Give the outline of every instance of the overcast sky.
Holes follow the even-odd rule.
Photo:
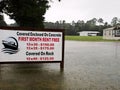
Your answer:
[[[54,0],[55,2],[51,4],[51,9],[50,7],[46,14],[45,17],[46,15],[46,21],[51,21],[62,20],[66,20],[68,22],[72,22],[74,19],[75,21],[82,20],[89,20],[95,17],[96,18],[102,18],[106,21],[110,22],[113,17],[120,17],[120,0],[61,0],[61,2],[60,3],[55,0]]]
[[[54,2],[49,4],[52,6],[47,10],[47,11],[45,15],[45,21],[55,22],[56,21],[62,20],[66,20],[66,22],[72,22],[73,20],[75,21],[82,20],[86,21],[91,19],[94,18],[102,18],[105,20],[103,21],[111,22],[111,20],[113,17],[117,17],[120,18],[120,0],[61,0],[61,2],[56,1],[58,0],[53,0]]]

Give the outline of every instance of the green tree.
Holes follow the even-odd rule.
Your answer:
[[[78,20],[75,24],[74,28],[76,33],[76,34],[81,31],[84,30],[84,21],[82,20]]]
[[[99,26],[97,27],[99,27],[98,30],[100,33],[99,34],[100,36],[103,35],[103,25],[102,25],[104,22],[105,21],[101,18],[98,19]]]
[[[104,29],[112,27],[109,23],[108,25],[108,22],[105,22],[104,25]]]
[[[94,18],[89,21],[91,25],[96,25],[97,20],[98,19]]]
[[[103,24],[104,22],[105,21],[101,18],[99,18],[98,21],[99,25]]]
[[[50,0],[1,0],[0,3],[0,12],[4,13],[10,16],[10,18],[15,20],[18,25],[24,27],[38,27],[43,28],[44,26],[43,21],[44,23],[44,15],[46,12],[46,11],[49,7],[48,3],[49,5]]]
[[[86,32],[87,31],[96,31],[96,25],[97,19],[95,18],[92,19],[87,21],[85,25]]]
[[[112,21],[111,22],[112,26],[116,26],[118,23],[119,19],[117,17],[113,17]]]

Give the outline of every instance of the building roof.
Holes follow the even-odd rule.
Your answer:
[[[104,30],[114,30],[114,27],[109,28],[103,29]]]
[[[85,32],[88,33],[101,33],[97,31],[79,31],[81,32],[77,32],[80,33],[84,32],[85,34]]]
[[[115,26],[117,27],[113,27],[104,29],[102,30],[115,30],[120,29],[120,26]]]
[[[120,29],[120,25],[119,25],[115,27],[114,26],[114,30]]]

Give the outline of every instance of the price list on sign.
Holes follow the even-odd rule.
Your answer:
[[[27,51],[26,54],[28,57],[25,58],[28,60],[54,60],[54,56],[53,58],[54,54],[54,43],[38,43],[40,44],[36,43],[27,43],[27,48],[26,46]],[[32,50],[36,50],[41,52],[34,53],[30,53],[28,52]],[[34,58],[29,57],[29,56],[33,55],[34,56],[35,54],[36,57],[33,57]],[[37,54],[39,56],[45,56],[43,57],[38,57],[37,58]],[[46,58],[46,56],[47,56],[47,57]]]

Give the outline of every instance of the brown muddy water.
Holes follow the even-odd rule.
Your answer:
[[[65,41],[65,65],[64,72],[62,72],[61,73],[59,64],[32,64],[23,64],[25,65],[17,64],[4,64],[0,66],[0,90],[120,90],[120,42],[87,42],[69,41]]]

